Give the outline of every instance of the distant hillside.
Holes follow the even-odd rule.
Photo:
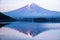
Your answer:
[[[14,21],[16,20],[0,12],[0,22],[9,22]]]
[[[14,21],[16,20],[6,15],[4,15],[4,14],[0,12],[0,27],[1,27],[9,23],[10,22]]]

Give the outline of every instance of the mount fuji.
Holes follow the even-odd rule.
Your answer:
[[[48,10],[41,7],[33,3],[31,5],[27,5],[21,8],[8,12],[4,12],[4,14],[16,19],[23,18],[53,18],[60,17],[60,12]]]

